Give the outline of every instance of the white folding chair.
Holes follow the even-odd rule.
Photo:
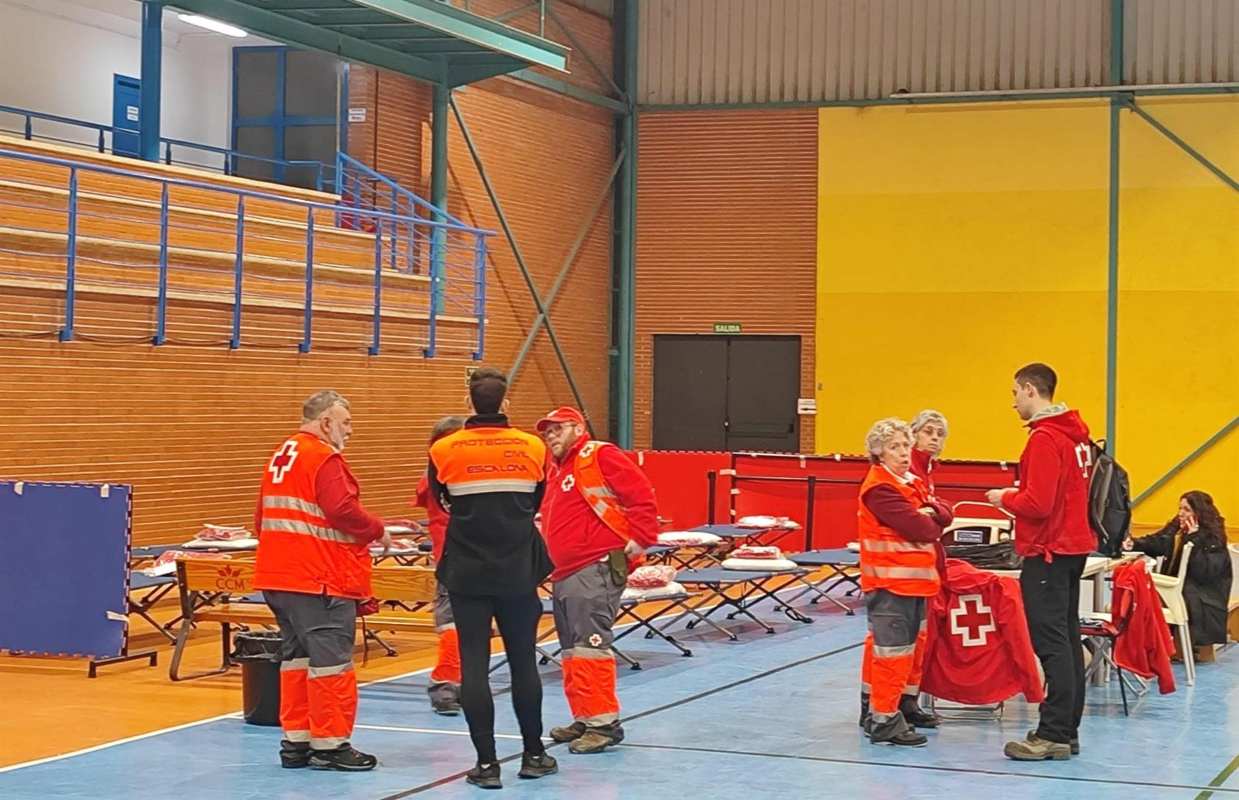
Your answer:
[[[1153,581],[1163,603],[1166,622],[1177,627],[1179,635],[1179,640],[1186,671],[1187,685],[1195,685],[1195,665],[1188,620],[1188,614],[1183,595],[1183,587],[1189,561],[1195,543],[1188,542],[1184,545],[1177,575],[1172,576],[1153,574]]]

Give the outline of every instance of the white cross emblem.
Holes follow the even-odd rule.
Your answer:
[[[271,461],[268,470],[273,476],[272,482],[276,484],[281,483],[284,477],[294,464],[298,454],[295,440],[288,440],[280,450],[276,452]]]
[[[582,448],[579,454],[580,458],[587,458],[593,453],[598,443],[591,441]]]
[[[567,492],[571,491],[575,485],[575,481],[574,474],[570,473],[561,481],[561,487],[562,491]]]
[[[960,596],[958,606],[951,609],[949,613],[951,633],[960,635],[964,647],[985,646],[988,640],[988,633],[996,631],[996,626],[991,609],[985,605],[980,594]],[[972,604],[972,611],[967,607]]]

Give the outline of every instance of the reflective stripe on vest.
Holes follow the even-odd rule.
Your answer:
[[[866,506],[863,501],[859,503],[858,522],[861,555],[860,564],[862,590],[866,592],[885,589],[901,595],[927,597],[937,594],[941,582],[936,566],[936,552],[933,542],[910,542],[891,528],[884,526]],[[929,498],[921,479],[911,476],[911,480],[900,479],[881,465],[873,465],[861,486],[860,497],[876,486],[885,485],[893,487],[916,509],[927,505]]]
[[[298,433],[285,441],[273,454],[264,473],[261,494],[261,524],[254,585],[260,589],[274,589],[314,594],[323,593],[356,598],[369,596],[371,561],[367,547],[331,526],[317,500],[317,474],[329,458],[340,457],[334,447],[310,434]]]
[[[604,525],[615,533],[626,544],[631,538],[626,511],[605,481],[601,468],[598,463],[598,454],[603,447],[614,446],[605,442],[589,441],[579,451],[574,460],[572,474],[575,485],[587,503]]]

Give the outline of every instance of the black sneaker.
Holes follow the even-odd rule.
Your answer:
[[[368,771],[374,769],[378,763],[376,756],[362,753],[347,744],[338,748],[331,750],[312,750],[309,760],[309,766],[314,769],[323,770],[348,771]]]
[[[535,779],[558,773],[558,768],[556,760],[545,752],[538,755],[526,753],[522,756],[522,762],[518,777],[522,779]]]
[[[502,789],[500,765],[497,761],[486,765],[479,763],[466,774],[467,783],[486,789]]]
[[[882,736],[880,736],[870,733],[870,743],[887,745],[913,747],[920,747],[925,746],[928,742],[928,738],[922,734],[917,733],[914,729],[909,728],[901,732]]]
[[[311,752],[308,742],[292,742],[288,740],[281,740],[280,757],[282,767],[290,769],[309,767]]]
[[[920,747],[926,745],[929,740],[924,735],[918,733],[908,725],[900,713],[893,717],[880,722],[876,719],[872,720],[868,731],[871,743],[910,747]]]

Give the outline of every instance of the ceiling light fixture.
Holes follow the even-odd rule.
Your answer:
[[[247,36],[246,32],[239,28],[205,16],[185,14],[178,14],[178,18],[185,23],[209,30],[223,35],[235,38],[243,38]]]

